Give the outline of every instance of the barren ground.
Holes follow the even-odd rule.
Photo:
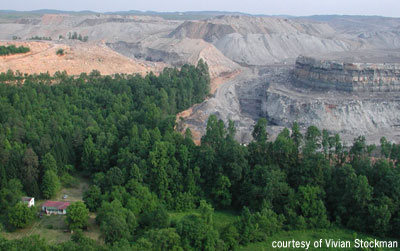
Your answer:
[[[102,42],[90,43],[75,42],[67,44],[40,41],[41,42],[0,42],[0,45],[8,45],[13,44],[17,46],[23,45],[31,49],[30,53],[22,54],[18,54],[0,57],[0,72],[4,72],[8,70],[19,71],[23,73],[48,73],[53,74],[58,71],[65,71],[71,75],[78,75],[83,72],[89,73],[94,70],[99,70],[103,75],[108,75],[116,73],[136,73],[144,75],[151,71],[157,72],[167,65],[162,63],[146,62],[142,62],[125,57],[112,50],[106,46]],[[55,54],[59,49],[63,49],[65,53],[63,56]]]

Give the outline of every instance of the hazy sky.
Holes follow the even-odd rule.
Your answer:
[[[206,10],[237,11],[258,14],[277,15],[281,14],[296,15],[333,14],[368,15],[380,15],[385,16],[400,17],[400,0],[10,0],[0,0],[0,9],[26,10],[47,9],[72,10],[91,10],[100,12],[126,10],[137,10],[146,11],[146,10],[171,12],[172,11],[193,11]]]

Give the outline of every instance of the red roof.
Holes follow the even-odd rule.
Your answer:
[[[51,201],[46,201],[42,206],[46,208],[48,207],[55,208],[62,210],[67,208],[70,204],[69,202],[65,202]]]

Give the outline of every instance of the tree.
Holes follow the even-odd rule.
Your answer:
[[[165,228],[169,227],[170,223],[169,215],[165,208],[161,206],[159,206],[154,210],[149,212],[145,212],[141,218],[140,224],[143,226],[147,226],[150,228]]]
[[[99,166],[100,158],[100,153],[96,147],[90,134],[89,137],[84,141],[83,148],[83,152],[81,164],[84,171],[88,173],[93,173],[91,172],[99,171],[97,167]]]
[[[247,179],[249,190],[247,193],[241,194],[241,197],[243,197],[243,204],[249,207],[254,210],[260,210],[262,207],[264,201],[270,203],[276,211],[283,211],[285,196],[286,198],[290,188],[286,181],[286,177],[285,172],[276,166],[264,166],[256,165]]]
[[[302,143],[303,135],[301,134],[299,126],[297,122],[294,122],[292,128],[291,138],[292,138],[295,145],[298,153],[300,151],[300,147]]]
[[[269,157],[268,150],[269,144],[267,141],[268,135],[266,131],[267,121],[267,120],[263,118],[258,121],[253,130],[252,135],[254,139],[249,145],[248,147],[249,155],[248,161],[251,166],[260,165],[266,165],[269,161],[270,155]]]
[[[67,225],[71,230],[75,230],[85,228],[88,224],[89,215],[89,211],[86,207],[86,205],[82,202],[78,201],[71,204],[67,209],[67,215],[66,220],[65,220]]]
[[[390,222],[391,214],[388,205],[384,204],[380,201],[378,202],[381,202],[377,205],[372,204],[368,206],[368,211],[370,215],[370,223],[369,225],[372,231],[375,235],[384,236],[388,231],[391,227],[389,223]]]
[[[84,193],[83,198],[83,200],[90,211],[95,212],[101,205],[102,196],[101,191],[99,187],[95,185],[93,185]]]
[[[24,228],[33,222],[35,215],[35,211],[36,211],[35,207],[28,208],[25,204],[24,204],[20,202],[11,207],[8,211],[8,221],[9,225],[15,228]]]
[[[106,243],[113,243],[119,241],[123,239],[128,239],[130,236],[130,232],[127,224],[124,218],[121,216],[114,214],[109,214],[111,215],[107,215],[103,222],[101,223],[100,228],[103,238],[104,239]]]
[[[117,167],[112,167],[111,169],[107,171],[106,176],[106,182],[109,187],[122,185],[125,181],[125,176],[121,169]]]
[[[387,140],[385,137],[383,137],[380,139],[381,149],[381,153],[384,157],[389,158],[391,152],[392,146],[393,145],[389,142]]]
[[[56,173],[51,169],[47,171],[46,171],[43,177],[42,186],[42,192],[43,196],[45,199],[49,199],[56,195],[59,190],[61,186],[59,179]]]
[[[149,154],[149,159],[151,167],[150,169],[151,185],[154,191],[156,192],[160,199],[168,201],[171,197],[171,193],[169,189],[168,190],[170,180],[168,176],[167,169],[169,169],[172,158],[170,157],[169,148],[170,145],[169,142],[156,142],[152,150]]]
[[[228,177],[221,175],[217,180],[217,182],[213,188],[211,192],[213,199],[215,204],[222,208],[230,206],[232,198],[232,196],[229,189],[231,187],[231,183]]]
[[[22,174],[24,187],[28,194],[37,197],[39,197],[39,190],[37,182],[39,173],[38,165],[39,166],[38,158],[36,154],[33,150],[33,149],[30,148],[25,151],[24,155],[23,160]]]
[[[272,209],[272,206],[268,203],[263,203],[263,205],[261,211],[255,214],[256,221],[258,224],[260,232],[264,233],[265,237],[270,236],[278,232],[282,229],[284,217],[281,215],[278,216]]]
[[[231,223],[232,224],[228,224],[223,230],[221,234],[221,239],[224,241],[226,249],[229,250],[235,250],[237,249],[239,244],[238,241],[240,238],[238,231],[235,226]]]
[[[314,227],[321,228],[328,227],[329,223],[325,206],[322,200],[323,192],[319,187],[312,186],[306,185],[308,186],[300,186],[298,190],[297,203],[299,207],[300,215],[304,217],[309,227],[314,228]]]
[[[199,208],[201,215],[201,216],[206,223],[210,225],[214,224],[213,223],[213,215],[214,211],[213,207],[204,200],[202,200],[201,199]]]
[[[56,160],[55,159],[51,153],[46,153],[42,160],[41,159],[41,164],[44,171],[44,172],[49,171],[49,170],[55,172],[53,173],[58,173],[58,169]]]
[[[184,217],[181,221],[179,221],[176,228],[178,233],[181,237],[182,242],[182,246],[187,250],[193,249],[196,250],[216,250],[219,242],[219,233],[214,229],[212,225],[208,225],[201,217],[194,215],[189,215]]]
[[[267,125],[267,120],[264,118],[260,118],[254,128],[252,134],[253,138],[258,142],[263,142],[267,141],[268,137],[268,135],[266,131]]]
[[[175,251],[179,251],[183,250],[181,246],[180,247],[181,241],[180,236],[176,233],[175,229],[171,228],[166,228],[162,229],[153,229],[145,233],[144,238],[145,238],[150,241],[151,245],[151,250],[158,251],[168,250]]]
[[[241,214],[239,218],[235,223],[235,226],[240,236],[239,243],[245,245],[255,240],[257,235],[258,227],[257,222],[256,224],[254,216],[247,207],[244,207]]]
[[[319,149],[321,145],[321,133],[319,129],[315,126],[311,126],[307,128],[306,137],[305,135],[306,142],[304,150],[307,153],[312,153]]]
[[[114,243],[124,239],[130,240],[136,230],[137,226],[138,226],[135,215],[129,210],[123,207],[120,201],[115,200],[110,203],[108,202],[103,202],[102,207],[98,211],[96,219],[96,222],[100,225],[100,229],[102,233],[102,237],[106,243]]]
[[[7,186],[1,189],[0,190],[0,213],[4,214],[11,207],[12,207],[18,203],[23,195],[22,189],[23,187],[20,181],[16,179],[11,179],[7,184]]]
[[[206,144],[215,147],[213,148],[218,148],[223,143],[226,133],[224,122],[222,120],[218,120],[216,115],[211,115],[208,119],[206,131],[206,133],[202,138],[201,140],[202,144]]]

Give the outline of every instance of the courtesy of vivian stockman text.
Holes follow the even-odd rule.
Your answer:
[[[398,241],[386,241],[374,239],[356,239],[353,241],[344,241],[339,239],[333,240],[335,239],[318,239],[320,240],[312,241],[291,240],[279,241],[277,240],[272,242],[272,248],[276,249],[295,248],[304,249],[308,250],[310,248],[370,248],[398,248]]]

